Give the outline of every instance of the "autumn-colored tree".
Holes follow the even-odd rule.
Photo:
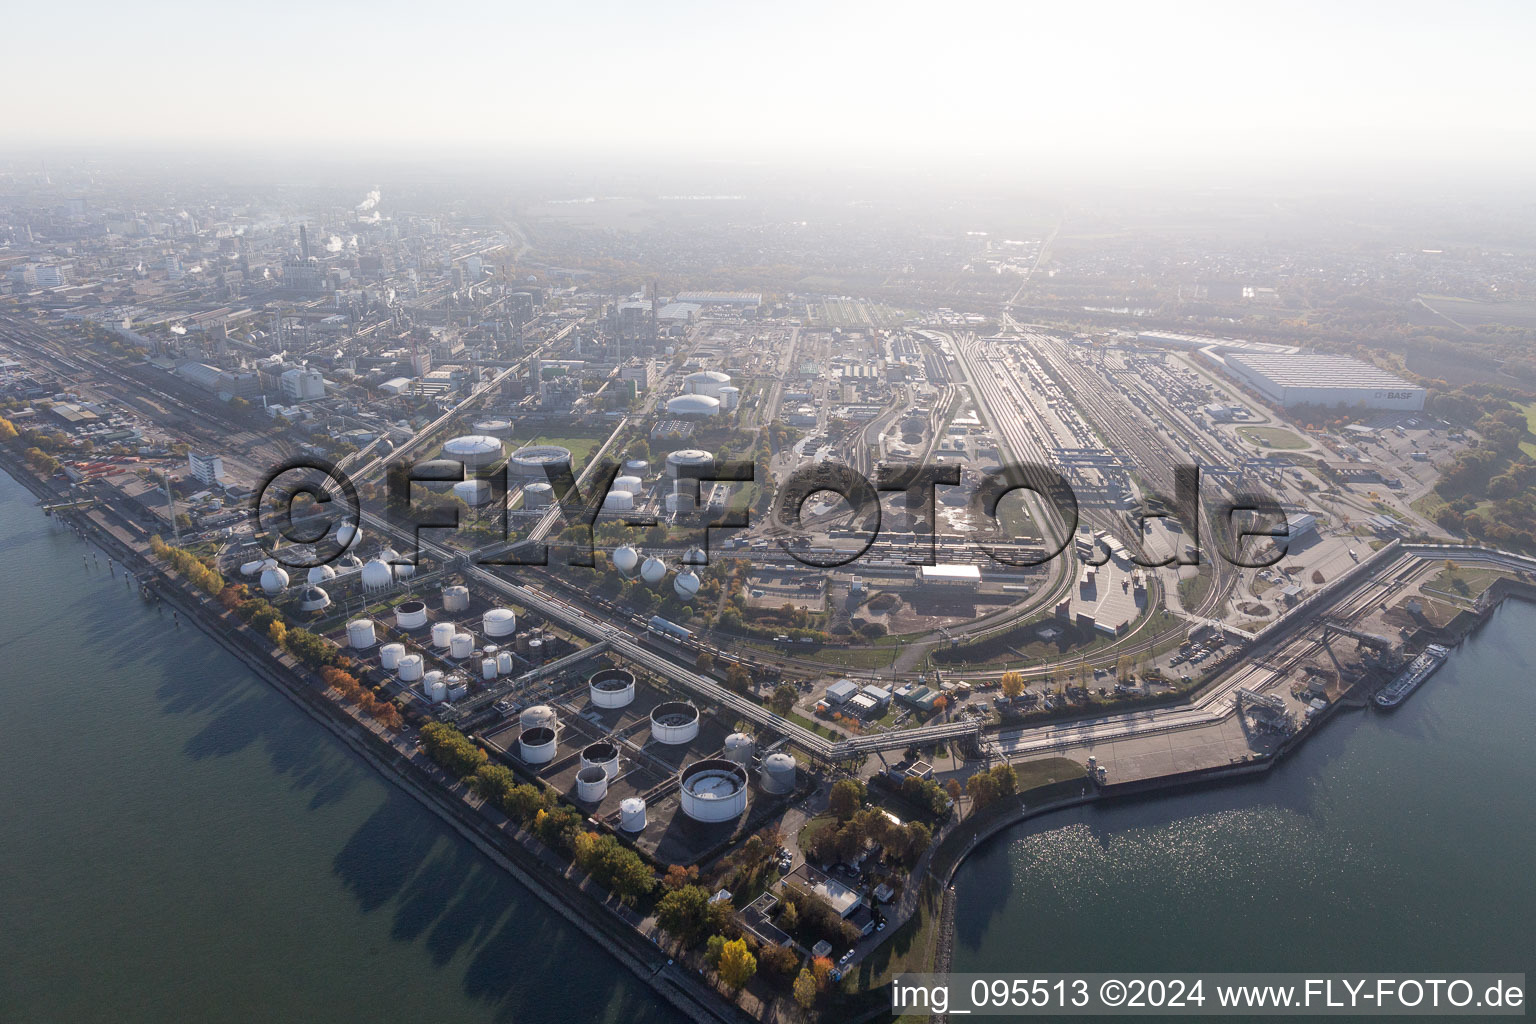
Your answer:
[[[1024,679],[1021,672],[1014,670],[1009,670],[1002,675],[1000,683],[1003,695],[1011,699],[1019,696],[1024,690]]]
[[[815,1003],[818,993],[818,985],[816,980],[809,969],[802,969],[793,984],[793,996],[797,1003],[804,1009],[809,1010]]]
[[[810,970],[813,975],[818,990],[825,991],[831,983],[831,976],[835,966],[829,957],[815,957],[810,966]]]
[[[663,880],[663,884],[667,890],[671,891],[679,889],[687,885],[692,885],[697,883],[699,875],[698,867],[691,865],[686,868],[680,865],[671,865],[667,870]]]
[[[287,637],[287,627],[280,621],[272,621],[268,629],[268,633],[269,637],[273,643],[280,647],[285,645]]]
[[[738,990],[747,984],[757,972],[757,958],[748,950],[745,940],[738,939],[724,943],[719,962],[718,969],[721,978],[732,990]]]

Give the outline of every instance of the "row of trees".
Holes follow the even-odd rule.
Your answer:
[[[1007,763],[1002,763],[985,772],[980,772],[967,779],[966,792],[972,801],[973,809],[978,811],[999,800],[1018,794],[1018,778],[1014,767]]]
[[[225,588],[225,582],[220,574],[191,552],[185,549],[166,544],[160,537],[154,535],[151,539],[151,550],[155,556],[167,562],[182,576],[200,589],[213,596],[219,596]]]
[[[902,824],[894,820],[881,809],[869,808],[860,811],[847,820],[828,824],[816,833],[805,852],[813,859],[822,863],[851,862],[873,843],[884,849],[886,857],[900,866],[909,867],[914,865],[932,840],[932,830],[920,821]]]
[[[352,673],[334,666],[325,666],[320,671],[321,677],[327,685],[337,690],[344,697],[387,728],[398,731],[403,725],[401,715],[392,702],[380,699],[360,682]]]

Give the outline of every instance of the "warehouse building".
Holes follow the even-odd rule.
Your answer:
[[[1293,355],[1250,354],[1227,354],[1224,361],[1231,372],[1283,407],[1312,405],[1420,412],[1424,407],[1425,389],[1366,362],[1343,356],[1303,354]]]

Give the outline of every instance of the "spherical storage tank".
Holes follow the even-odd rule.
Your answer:
[[[622,708],[633,702],[636,694],[636,684],[634,674],[624,669],[608,668],[594,673],[589,680],[589,697],[592,704],[600,708]]]
[[[454,483],[451,488],[454,495],[470,507],[478,507],[487,504],[492,500],[494,492],[490,482],[482,479],[472,479]]]
[[[468,469],[476,469],[488,466],[499,460],[503,454],[503,448],[500,440],[489,435],[475,434],[452,438],[443,445],[442,457],[460,462]]]
[[[428,622],[427,611],[425,603],[419,600],[411,600],[402,603],[396,607],[395,614],[397,627],[406,630],[419,629],[425,627]]]
[[[648,584],[654,585],[660,583],[665,577],[667,571],[665,563],[659,558],[654,555],[646,559],[641,568],[642,579]]]
[[[685,418],[706,418],[715,416],[719,413],[721,405],[719,399],[702,394],[684,394],[668,400],[666,410],[669,415]]]
[[[375,625],[371,619],[363,618],[349,621],[347,625],[348,642],[350,647],[357,649],[365,649],[374,646],[377,640]]]
[[[474,638],[472,634],[461,632],[456,632],[450,637],[449,650],[450,657],[459,660],[468,658],[472,655],[474,647]]]
[[[555,502],[555,493],[553,487],[547,482],[540,481],[527,484],[523,490],[523,507],[527,510],[534,510],[547,508]]]
[[[720,398],[722,389],[730,385],[733,380],[729,375],[719,371],[703,370],[686,375],[683,380],[684,391],[689,394]]]
[[[423,679],[423,660],[420,654],[406,654],[399,657],[397,664],[398,675],[401,680],[407,682],[413,682]]]
[[[267,564],[262,560],[252,560],[246,562],[241,565],[239,570],[242,575],[249,576],[254,576],[260,574]]]
[[[701,584],[700,578],[690,570],[678,574],[674,580],[674,590],[679,598],[686,601],[690,600],[697,594]]]
[[[638,797],[629,797],[620,802],[620,821],[619,828],[623,831],[631,833],[638,833],[646,827],[647,822],[645,801]]]
[[[754,741],[751,735],[740,732],[734,732],[726,737],[724,748],[724,757],[741,765],[750,765],[752,759],[754,747]]]
[[[691,467],[697,469],[711,466],[713,462],[713,456],[710,452],[698,449],[685,449],[671,452],[666,459],[666,468],[667,474],[675,479],[689,475],[683,471]]]
[[[607,741],[598,741],[583,749],[580,756],[582,768],[595,766],[603,770],[610,779],[616,778],[619,770],[619,753],[615,744]]]
[[[331,600],[328,594],[323,588],[316,586],[309,586],[302,592],[299,602],[299,610],[303,612],[311,612],[323,610],[331,604]]]
[[[760,777],[762,786],[765,792],[779,795],[791,793],[796,788],[797,766],[794,758],[789,754],[781,751],[769,755],[763,762]]]
[[[318,586],[335,578],[336,573],[330,564],[315,566],[309,569],[306,578],[307,583],[312,586]]]
[[[285,590],[289,583],[289,575],[283,568],[274,565],[266,568],[262,571],[260,579],[260,586],[263,592],[268,595],[276,595]]]
[[[456,613],[469,610],[470,598],[468,588],[461,585],[452,585],[444,588],[442,592],[442,604],[445,612]]]
[[[519,720],[520,727],[525,730],[536,728],[546,728],[552,731],[557,727],[558,717],[553,707],[541,704],[532,706],[522,711]]]
[[[700,760],[685,768],[680,775],[681,808],[690,819],[702,822],[724,822],[733,820],[746,811],[748,780],[746,768],[736,762],[722,758]]]
[[[416,566],[409,562],[401,562],[393,566],[396,579],[401,580],[406,579],[414,575],[416,571]]]
[[[431,632],[431,641],[434,647],[441,649],[447,649],[457,629],[450,623],[441,623],[433,624]]]
[[[632,575],[639,563],[639,553],[633,546],[625,545],[616,549],[611,556],[612,563],[619,572],[627,576]]]
[[[603,799],[608,789],[609,777],[602,767],[590,766],[579,769],[576,776],[576,798],[580,801],[593,804]]]
[[[508,469],[515,479],[531,481],[545,481],[569,471],[572,464],[571,452],[566,448],[554,445],[528,445],[514,451],[508,461]]]
[[[557,751],[556,735],[553,729],[545,727],[523,729],[519,739],[520,755],[525,762],[531,764],[545,764],[554,759]]]
[[[406,649],[403,644],[395,643],[389,643],[380,648],[380,659],[381,667],[388,671],[395,671],[399,666],[399,662],[406,653]]]
[[[502,637],[514,634],[516,630],[516,615],[511,609],[503,608],[493,608],[486,611],[482,618],[482,631],[486,637]]]
[[[634,510],[635,506],[634,495],[627,491],[611,490],[604,498],[602,506],[603,511],[612,512],[624,512]]]
[[[391,566],[381,559],[376,558],[366,563],[361,572],[362,583],[365,590],[380,590],[389,587],[393,581],[393,572]]]
[[[652,739],[667,745],[678,745],[690,742],[698,736],[700,724],[699,710],[694,704],[684,701],[669,701],[658,704],[652,711],[650,717]]]

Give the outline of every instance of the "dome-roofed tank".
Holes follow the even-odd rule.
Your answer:
[[[750,765],[754,749],[754,739],[750,734],[735,732],[727,736],[724,745],[724,755],[727,759],[743,765]]]
[[[720,399],[702,394],[684,394],[669,399],[666,403],[666,411],[670,416],[689,418],[706,418],[715,416],[721,411]]]
[[[442,600],[444,611],[450,613],[457,613],[469,610],[470,595],[467,587],[460,585],[453,585],[443,588],[442,595]]]
[[[658,584],[666,577],[667,567],[663,560],[655,556],[647,557],[641,567],[641,577],[647,584],[654,585]]]
[[[497,438],[487,435],[464,435],[449,440],[443,445],[442,457],[463,463],[466,469],[476,469],[491,465],[503,456],[502,442]]]
[[[304,612],[313,612],[322,610],[331,604],[331,600],[326,590],[317,586],[309,586],[301,593],[299,601],[299,611]]]
[[[484,657],[481,661],[481,672],[483,680],[491,680],[496,678],[499,674],[496,657]]]
[[[424,628],[428,622],[426,604],[418,599],[403,602],[395,608],[396,627],[403,630],[411,630]]]
[[[612,563],[619,572],[627,576],[632,575],[639,562],[639,554],[635,548],[629,545],[625,545],[616,549],[611,556]]]
[[[431,631],[431,641],[433,646],[440,649],[447,649],[456,630],[455,626],[450,623],[440,622],[433,625]]]
[[[595,707],[608,709],[625,707],[632,703],[636,694],[636,683],[634,673],[620,668],[606,668],[596,672],[589,678],[589,699]]]
[[[239,570],[242,575],[249,576],[255,576],[261,573],[266,566],[265,560],[258,560],[245,561],[241,566]]]
[[[525,762],[531,764],[545,764],[554,759],[557,751],[556,735],[553,728],[541,727],[525,728],[519,736],[520,755]]]
[[[260,586],[263,592],[269,596],[281,593],[287,588],[290,579],[288,574],[281,566],[273,565],[262,570],[260,581]]]
[[[450,657],[459,660],[471,657],[474,647],[474,638],[472,634],[464,632],[456,632],[450,637],[449,650]]]
[[[523,490],[523,507],[528,510],[537,510],[547,508],[555,502],[555,491],[550,483],[542,481],[536,481],[526,485]]]
[[[508,461],[508,471],[516,479],[546,482],[571,470],[572,455],[569,449],[554,445],[528,445],[514,451]]]
[[[400,661],[406,652],[405,645],[398,643],[390,643],[380,647],[380,659],[381,667],[389,672],[397,669]]]
[[[623,490],[612,490],[603,498],[602,511],[615,512],[632,511],[635,507],[634,493]]]
[[[423,674],[423,660],[421,655],[415,654],[406,654],[399,657],[397,668],[400,679],[406,682],[414,682],[420,680]]]
[[[350,647],[357,649],[367,649],[378,643],[374,621],[365,617],[349,621],[347,625],[348,642]]]
[[[376,558],[366,563],[361,572],[362,583],[365,590],[380,590],[389,587],[393,581],[393,571],[391,566],[382,559]]]
[[[486,637],[502,637],[513,635],[516,631],[516,615],[511,609],[503,608],[493,608],[486,611],[482,618],[482,631]]]
[[[746,769],[738,763],[722,758],[712,758],[698,761],[683,769],[680,775],[680,802],[683,812],[692,820],[708,823],[719,823],[733,820],[745,811],[747,802],[748,777]]]
[[[606,796],[610,778],[603,768],[589,765],[578,770],[576,777],[576,799],[586,803],[595,803],[600,801]]]
[[[509,675],[513,670],[513,657],[511,653],[506,651],[501,651],[496,654],[497,670],[499,675]]]
[[[650,471],[650,464],[648,460],[642,459],[629,459],[623,465],[623,470],[625,474],[642,479],[648,475]]]
[[[763,789],[767,792],[779,795],[791,793],[795,790],[797,775],[797,763],[792,755],[780,751],[769,755],[762,761],[761,780]]]
[[[688,468],[701,469],[712,465],[713,456],[710,452],[699,449],[682,449],[669,454],[666,459],[666,467],[668,475],[674,478],[686,478]]]
[[[430,701],[434,703],[444,703],[448,698],[448,684],[442,672],[434,670],[426,673],[424,678],[422,688]]]
[[[310,567],[306,576],[306,582],[312,586],[318,586],[335,578],[337,572],[328,564]]]
[[[732,380],[729,375],[719,371],[707,370],[700,370],[685,376],[683,380],[685,393],[712,396],[718,398],[722,388],[730,385]]]
[[[628,797],[621,801],[619,830],[631,833],[639,833],[646,827],[647,821],[645,800],[639,797]]]
[[[697,574],[690,570],[678,574],[673,581],[674,591],[680,599],[687,601],[692,599],[699,592],[701,581]]]
[[[494,495],[493,487],[489,481],[482,479],[470,479],[454,483],[451,488],[453,494],[468,506],[473,507],[479,507],[489,503]]]
[[[531,706],[522,711],[519,718],[519,725],[525,730],[535,728],[548,728],[552,730],[557,727],[558,716],[554,708],[548,705],[542,704]]]
[[[632,495],[637,496],[643,492],[643,481],[639,476],[629,475],[620,475],[614,479],[612,489],[628,492]]]

